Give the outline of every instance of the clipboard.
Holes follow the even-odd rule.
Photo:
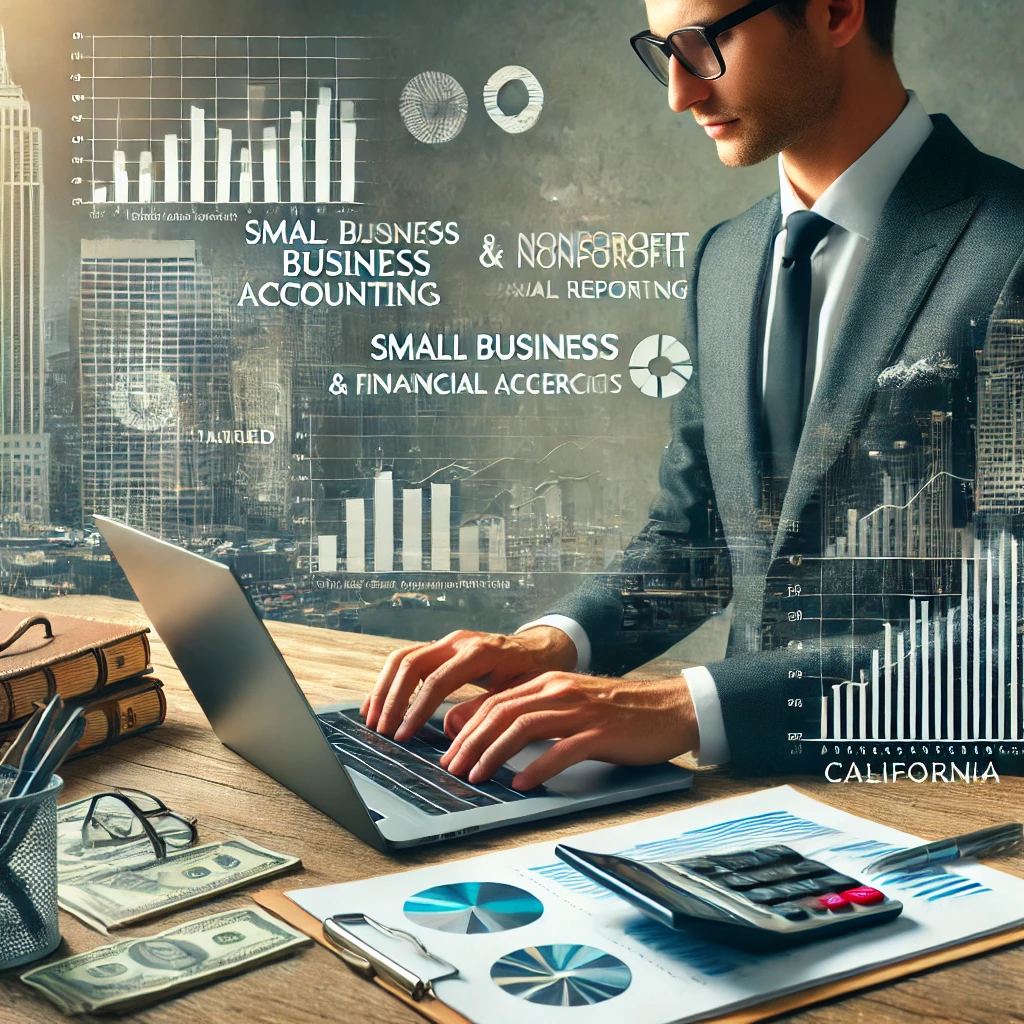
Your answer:
[[[1016,928],[828,983],[770,1000],[725,1016],[707,1019],[699,1024],[750,1024],[937,967],[1024,941],[1024,928]],[[283,891],[264,890],[251,895],[253,900],[260,906],[311,938],[347,962],[338,947],[325,936],[321,922],[291,901]],[[418,1001],[397,985],[375,973],[371,979],[374,983],[435,1024],[475,1024],[437,998],[426,978],[418,978],[423,986],[423,996]]]

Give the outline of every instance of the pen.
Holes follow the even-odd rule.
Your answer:
[[[1020,823],[1011,823],[937,841],[887,855],[869,864],[866,870],[875,873],[900,869],[905,870],[972,857],[990,856],[1018,849],[1024,842],[1024,826]]]

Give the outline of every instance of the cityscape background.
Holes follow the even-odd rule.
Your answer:
[[[511,271],[489,275],[476,258],[486,231],[512,242],[519,230],[687,230],[691,246],[705,229],[776,187],[773,166],[724,173],[696,127],[670,115],[624,43],[639,13],[595,0],[552,34],[537,2],[510,3],[503,32],[517,41],[507,59],[529,65],[545,83],[545,110],[537,127],[517,138],[493,128],[472,89],[464,134],[444,147],[417,144],[398,118],[398,95],[425,47],[467,84],[481,85],[496,68],[478,43],[496,28],[493,15],[427,19],[408,2],[317,18],[270,3],[225,5],[216,23],[282,35],[175,37],[173,33],[214,24],[192,0],[178,11],[142,4],[125,17],[115,4],[97,0],[83,13],[61,8],[52,27],[6,3],[0,17],[18,26],[19,49],[0,56],[0,591],[43,596],[68,592],[131,595],[89,519],[103,513],[230,563],[267,616],[422,639],[457,627],[511,630],[590,574],[609,570],[646,519],[670,405],[631,386],[613,402],[606,378],[586,398],[556,401],[544,396],[337,396],[331,378],[367,369],[367,340],[377,330],[450,337],[521,330],[570,331],[599,324],[621,336],[620,372],[640,339],[681,331],[683,302],[566,301],[567,272]],[[823,551],[836,564],[887,557],[913,565],[906,601],[960,594],[960,565],[976,559],[989,529],[1017,537],[1024,508],[1024,334],[1018,312],[1004,309],[994,324],[965,325],[980,356],[976,403],[965,409],[940,396],[914,442],[878,447],[857,485],[826,494],[821,521]],[[432,317],[415,308],[268,310],[236,305],[244,281],[281,273],[277,255],[245,250],[240,222],[198,221],[199,207],[292,221],[320,216],[336,204],[357,220],[457,219],[468,242],[435,262],[444,301]],[[622,580],[631,628],[678,632],[699,612],[722,606],[729,572],[713,550],[692,552],[689,571],[672,578],[630,577]],[[932,110],[971,102],[973,84],[948,94],[926,45],[930,4],[901,3],[901,58]],[[560,41],[569,30],[586,41],[634,118],[609,117],[599,90],[563,64]],[[1024,144],[972,115],[983,146],[1024,163]],[[133,221],[128,214],[178,204],[192,210],[191,223]],[[41,38],[68,51],[69,62],[42,76],[36,67]],[[679,167],[680,202],[658,202],[668,161]],[[389,48],[381,43],[394,24],[411,20],[419,29]],[[276,66],[239,68],[241,38],[258,58]],[[540,284],[564,297],[558,302],[517,298]],[[763,513],[770,520],[781,512],[768,480]],[[212,62],[205,78],[185,74],[187,61]],[[76,165],[73,141],[81,132],[89,155]],[[896,630],[910,612],[903,607],[884,620]]]

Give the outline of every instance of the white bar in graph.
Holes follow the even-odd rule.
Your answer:
[[[861,670],[861,683],[858,688],[859,712],[859,727],[858,738],[863,739],[868,739],[868,730],[869,726],[867,705],[868,699],[868,684],[865,678],[865,673]]]
[[[506,536],[505,529],[505,522],[502,518],[491,522],[489,526],[489,543],[488,568],[490,572],[507,572]]]
[[[908,738],[915,739],[919,737],[917,719],[917,712],[919,689],[918,662],[918,638],[917,603],[916,599],[911,599],[910,604],[909,649],[909,676],[908,680],[909,730]]]
[[[357,128],[355,118],[355,102],[343,100],[340,103],[340,123],[341,189],[340,202],[355,203],[356,167]]]
[[[1010,713],[1011,717],[1010,738],[1014,740],[1020,739],[1020,707],[1018,687],[1018,656],[1015,630],[1019,622],[1018,591],[1019,582],[1018,563],[1019,550],[1017,537],[1011,537],[1011,600],[1009,649],[1010,653]]]
[[[854,711],[855,707],[854,698],[854,687],[852,683],[846,683],[846,707],[847,719],[846,738],[852,739],[856,738],[857,732],[854,723]]]
[[[390,572],[394,570],[394,496],[393,473],[389,471],[382,471],[376,476],[374,484],[374,564],[373,568],[375,572]]]
[[[968,695],[969,691],[968,656],[968,590],[969,586],[968,565],[966,554],[962,558],[962,572],[960,606],[960,666],[961,670],[960,687],[961,698],[960,731],[961,738],[968,738]]]
[[[364,499],[346,499],[346,569],[350,572],[365,572],[365,506]]]
[[[205,202],[205,175],[206,153],[205,120],[205,111],[201,108],[192,106],[190,116],[190,200],[194,203],[200,203]]]
[[[946,716],[946,739],[952,740],[956,737],[955,728],[955,660],[954,637],[955,609],[950,608],[947,615],[946,634],[947,699]],[[966,729],[963,735],[966,735]]]
[[[880,731],[880,693],[879,688],[880,678],[880,652],[875,648],[872,655],[871,703],[872,711],[871,738],[876,739],[881,738]]]
[[[842,718],[841,695],[841,684],[833,684],[833,739],[837,740],[842,739]]]
[[[431,570],[436,571],[451,571],[451,484],[431,484]]]
[[[986,558],[985,647],[986,651],[985,681],[986,685],[985,718],[985,738],[990,739],[994,738],[993,731],[993,712],[995,699],[993,663],[994,658],[993,637],[993,620],[994,616],[993,601],[993,554],[989,549]]]
[[[153,155],[151,151],[143,151],[140,156],[139,191],[139,202],[149,204],[154,201]]]
[[[999,592],[998,598],[999,604],[997,626],[998,633],[997,644],[998,653],[997,706],[997,734],[1000,739],[1006,738],[1006,656],[1005,636],[1007,603],[1006,586],[1006,533],[1000,533],[998,578]]]
[[[464,572],[478,573],[480,569],[480,528],[478,523],[472,523],[460,527],[459,534],[459,571]]]
[[[315,128],[315,162],[314,195],[316,203],[329,203],[331,188],[331,126],[332,92],[330,88],[320,87],[317,106]]]
[[[403,570],[410,572],[423,571],[423,544],[422,527],[423,505],[423,491],[419,489],[403,490]]]
[[[973,705],[972,723],[973,727],[971,738],[980,740],[981,736],[981,616],[978,611],[981,607],[980,588],[981,560],[981,551],[980,540],[976,539],[974,543],[974,578],[973,591],[975,612],[973,619]]]
[[[885,623],[884,628],[885,645],[884,650],[884,674],[885,704],[884,717],[885,725],[883,739],[892,739],[893,687],[892,668],[892,627],[891,623]]]
[[[93,202],[97,204],[103,204],[107,202],[108,192],[107,187],[103,186],[95,189],[93,195]]]
[[[250,148],[243,147],[240,152],[239,202],[243,204],[251,204],[253,200],[253,174]]]
[[[129,200],[129,179],[127,169],[127,161],[125,152],[115,150],[113,156],[114,203],[127,204]]]
[[[304,177],[305,173],[304,128],[303,112],[299,111],[292,111],[290,118],[289,151],[290,197],[292,203],[305,203],[305,188]]]
[[[264,190],[264,203],[278,203],[280,198],[279,187],[278,162],[279,158],[279,144],[276,128],[270,127],[264,129],[263,136],[262,158]]]
[[[221,204],[230,203],[231,185],[231,162],[233,139],[231,130],[224,128],[218,129],[217,146],[216,203]]]
[[[320,573],[333,573],[337,571],[337,535],[320,535],[318,539],[318,567]]]
[[[921,723],[919,736],[913,738],[931,739],[930,707],[931,685],[930,669],[931,665],[929,611],[929,602],[923,601],[921,608],[921,618],[920,622],[921,644]]]
[[[934,721],[933,738],[942,739],[942,694],[944,655],[944,648],[942,644],[942,621],[941,614],[936,610],[933,621],[933,648],[935,660],[933,714]]]
[[[902,631],[897,635],[897,706],[896,739],[904,739],[905,703],[905,648],[904,635]]]
[[[821,714],[820,735],[823,740],[829,738],[828,730],[829,720],[829,700],[828,696],[823,696],[821,702]]]
[[[164,139],[164,202],[169,203],[178,203],[180,199],[179,152],[178,137],[173,134],[167,134]]]

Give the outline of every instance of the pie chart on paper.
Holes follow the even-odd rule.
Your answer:
[[[490,974],[495,984],[508,994],[539,1005],[566,1007],[592,1005],[606,1001],[627,991],[633,978],[628,966],[616,957],[594,947],[575,944],[556,944],[521,949],[505,955],[492,966]]]
[[[411,896],[404,905],[404,914],[415,924],[436,930],[457,934],[475,934],[500,932],[524,926],[538,919],[543,913],[543,904],[535,897],[523,889],[502,883],[468,882],[433,887]]]
[[[677,339],[668,335],[652,335],[640,342],[634,350],[629,365],[631,380],[644,395],[654,398],[670,398],[681,392],[693,377],[694,369],[689,350]]]

